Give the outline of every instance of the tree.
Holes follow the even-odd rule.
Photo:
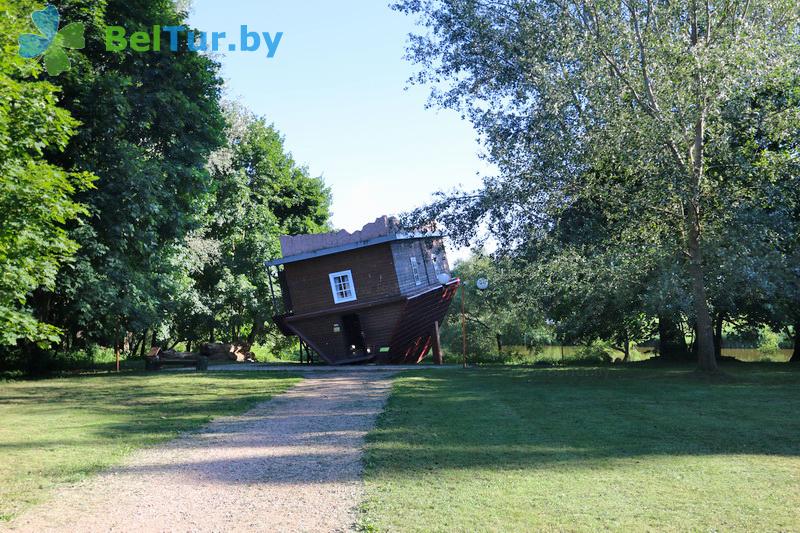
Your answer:
[[[441,0],[403,0],[395,8],[418,15],[431,34],[413,37],[409,56],[424,67],[416,81],[435,83],[433,98],[440,104],[465,110],[487,143],[490,159],[500,167],[500,177],[485,180],[483,193],[456,200],[445,198],[422,215],[437,216],[456,232],[467,233],[481,221],[510,247],[535,238],[579,198],[604,198],[603,206],[617,205],[617,197],[624,198],[618,208],[634,241],[654,229],[678,258],[689,282],[699,367],[709,372],[716,369],[709,301],[706,231],[720,221],[722,212],[739,207],[734,203],[720,205],[718,194],[738,166],[715,172],[710,163],[727,151],[732,133],[722,118],[728,103],[735,98],[752,94],[774,77],[797,68],[800,6],[790,0],[732,0],[724,2],[655,2],[651,0],[523,0],[512,2]],[[610,189],[608,179],[593,180],[595,170],[610,170],[619,178]],[[759,187],[766,179],[763,174],[753,177]]]
[[[207,57],[182,48],[176,52],[105,51],[104,43],[105,25],[119,25],[131,31],[151,28],[154,21],[164,25],[181,25],[185,19],[170,0],[64,0],[57,3],[63,19],[86,24],[86,48],[72,56],[73,68],[59,79],[63,89],[62,105],[83,123],[63,154],[51,159],[64,167],[89,171],[99,176],[96,189],[79,195],[90,211],[87,224],[71,226],[70,236],[82,245],[75,262],[60,275],[55,293],[39,311],[70,331],[71,338],[108,343],[118,341],[126,331],[157,330],[176,309],[177,301],[185,285],[186,274],[176,262],[187,235],[201,225],[212,183],[206,165],[209,154],[223,143],[224,119],[219,105],[221,86],[217,63]]]
[[[60,329],[35,317],[31,305],[33,292],[40,290],[53,290],[58,269],[70,259],[77,249],[77,243],[68,237],[64,224],[87,212],[84,207],[74,199],[75,192],[90,189],[93,178],[89,173],[69,172],[46,161],[45,154],[64,150],[78,123],[66,110],[58,107],[58,88],[42,78],[41,64],[18,56],[17,35],[31,31],[30,15],[36,6],[29,1],[11,1],[0,8],[0,345],[12,346],[23,340],[46,346],[59,339]]]
[[[297,165],[285,148],[283,139],[278,131],[264,120],[230,103],[227,107],[227,144],[211,156],[209,166],[213,181],[213,193],[204,226],[191,240],[189,249],[203,249],[206,257],[189,263],[195,265],[192,276],[196,293],[184,292],[184,308],[177,320],[179,333],[188,339],[213,338],[218,337],[236,341],[244,337],[251,343],[262,339],[267,321],[271,315],[273,290],[279,290],[275,281],[272,288],[264,261],[280,255],[278,236],[282,234],[313,233],[327,230],[330,216],[330,194],[322,179],[309,176],[307,169]]]

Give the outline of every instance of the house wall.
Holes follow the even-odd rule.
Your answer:
[[[449,272],[441,239],[416,240],[387,243],[285,264],[282,276],[282,286],[291,297],[293,315],[286,320],[311,343],[313,348],[322,352],[331,361],[352,359],[346,344],[342,316],[351,313],[358,314],[369,352],[381,358],[380,348],[389,346],[407,303],[401,296],[413,294],[439,284],[432,261],[434,254],[441,268]],[[357,299],[353,301],[335,304],[328,274],[344,270],[351,270]],[[412,255],[416,257],[422,282],[419,286],[415,284],[410,261]],[[308,313],[315,313],[309,317],[302,317]]]
[[[399,289],[402,294],[412,294],[431,286],[439,283],[436,276],[436,268],[449,273],[449,268],[442,239],[421,239],[406,241],[399,241],[392,243],[391,247]],[[416,257],[421,283],[417,286],[413,273],[411,257]]]
[[[319,311],[347,304],[335,304],[329,278],[330,273],[346,270],[350,270],[352,274],[357,300],[349,303],[367,303],[400,294],[390,244],[383,244],[286,264],[284,268],[286,284],[290,294],[295,315]]]
[[[341,330],[342,322],[342,314],[329,314],[323,316],[292,321],[292,325],[328,357],[334,359],[346,359],[352,357],[348,352],[343,331]],[[380,348],[389,346],[395,328],[404,308],[405,302],[398,302],[354,311],[359,315],[367,346],[372,354],[379,354]],[[340,325],[340,332],[335,331],[335,325]]]
[[[435,256],[435,261],[440,270],[449,274],[451,274],[443,239],[438,238],[428,241],[429,251],[433,259]]]

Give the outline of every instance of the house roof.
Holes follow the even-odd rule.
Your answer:
[[[304,260],[343,252],[366,247],[394,241],[440,237],[442,234],[434,233],[399,233],[373,238],[368,240],[331,247],[286,257],[266,262],[266,266],[272,266],[295,262]]]
[[[266,262],[267,267],[295,262],[338,253],[394,241],[416,239],[441,237],[441,234],[433,232],[414,232],[400,231],[398,222],[396,218],[383,216],[366,225],[360,230],[350,233],[344,230],[320,234],[285,236],[280,237],[283,258]]]

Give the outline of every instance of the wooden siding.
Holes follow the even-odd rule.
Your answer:
[[[298,317],[289,321],[292,327],[327,361],[331,363],[349,359],[353,357],[348,351],[345,341],[345,334],[342,325],[342,315],[350,313],[346,312],[341,314],[335,313],[307,318]],[[351,311],[359,316],[364,333],[367,347],[370,351],[370,358],[378,354],[381,347],[389,346],[394,329],[398,322],[406,302],[402,300],[386,304],[378,305],[367,308]],[[340,331],[336,332],[333,327],[338,324]]]
[[[429,257],[436,257],[436,262],[440,270],[449,274],[451,273],[443,240],[444,239],[438,238],[428,241],[429,251]]]
[[[408,298],[390,342],[390,349],[386,357],[382,357],[378,360],[382,362],[413,364],[420,363],[433,346],[434,322],[442,323],[450,304],[456,293],[459,286],[459,280],[453,280],[444,287],[440,286]]]
[[[412,240],[394,242],[391,247],[394,261],[394,266],[398,282],[400,292],[403,294],[410,294],[428,286],[432,283],[427,271],[425,270],[432,270],[432,265],[428,264],[430,261],[426,261],[424,250],[424,246],[421,240]],[[417,286],[413,273],[411,261],[412,256],[416,258],[421,284]]]
[[[432,286],[439,284],[436,275],[436,268],[432,259],[436,256],[436,262],[441,271],[449,273],[449,269],[442,239],[417,240],[392,242],[392,251],[399,288],[402,294],[411,295],[426,290]],[[422,283],[417,286],[413,273],[413,268],[411,262],[411,257],[416,257],[417,266]]]
[[[334,303],[329,277],[330,273],[346,270],[351,270],[358,303],[367,303],[400,294],[390,244],[382,244],[297,262],[286,264],[284,268],[286,282],[291,298],[294,315],[319,311],[345,305]]]

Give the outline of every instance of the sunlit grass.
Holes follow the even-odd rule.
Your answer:
[[[366,462],[367,500],[363,507],[363,527],[383,531],[593,531],[607,529],[622,531],[707,531],[750,530],[793,531],[800,527],[800,372],[786,366],[747,365],[727,370],[727,377],[707,379],[690,370],[665,368],[523,369],[503,368],[442,371],[428,374],[410,373],[398,380],[378,428],[369,435]]]
[[[60,484],[77,481],[87,475],[116,463],[133,450],[175,437],[179,432],[198,428],[215,417],[243,412],[255,404],[283,391],[298,380],[292,377],[254,372],[205,374],[170,372],[144,375],[101,375],[61,379],[0,383],[0,520],[7,520],[25,508],[44,500],[51,489]]]

